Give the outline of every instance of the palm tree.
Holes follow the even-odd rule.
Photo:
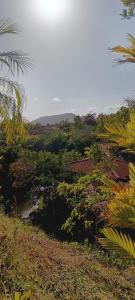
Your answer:
[[[3,128],[7,143],[11,143],[16,135],[20,135],[20,137],[24,138],[26,131],[25,125],[22,116],[22,111],[24,95],[23,90],[17,83],[13,81],[6,77],[0,77],[0,117],[2,121],[2,128]],[[20,51],[7,51],[3,52],[0,52],[0,66],[6,66],[10,72],[12,76],[17,73],[19,75],[21,71],[22,75],[26,69],[32,66],[31,62],[26,54]],[[15,23],[14,23],[9,20],[4,21],[0,21],[0,34],[1,36],[9,34],[16,34],[19,32]]]
[[[6,144],[12,144],[18,142],[24,141],[26,140],[28,136],[26,127],[26,123],[23,118],[22,116],[22,112],[23,104],[20,92],[15,86],[15,92],[16,98],[14,97],[9,96],[0,93],[0,109],[1,127],[1,131],[2,129],[1,136],[1,143],[6,142]]]
[[[26,54],[20,51],[7,51],[5,52],[0,52],[0,61],[1,65],[6,65],[12,74],[13,74],[13,76],[16,71],[19,75],[20,70],[23,74],[25,70],[32,65],[31,62]],[[10,22],[10,20],[5,20],[7,21],[1,21],[0,24],[0,35],[15,34],[16,34],[19,32],[15,23]]]
[[[117,53],[123,56],[122,57],[122,58],[117,60],[117,61],[119,64],[128,63],[135,63],[135,39],[133,35],[130,34],[129,33],[127,38],[130,44],[129,47],[124,47],[120,45],[116,46],[117,47],[110,48],[111,51],[115,53]]]
[[[128,123],[127,124],[123,124],[120,120],[116,122],[110,123],[108,122],[104,127],[106,131],[105,133],[101,134],[100,135],[101,138],[104,138],[109,140],[113,143],[114,147],[115,145],[117,146],[118,145],[123,148],[128,148],[127,150],[134,152],[135,150],[135,111],[133,108],[130,113],[130,119]]]
[[[106,177],[103,182],[109,187],[110,187],[112,191],[114,196],[107,206],[107,210],[102,214],[102,218],[108,221],[110,227],[104,228],[102,232],[106,238],[99,239],[99,242],[105,247],[125,256],[132,256],[135,260],[135,241],[128,235],[121,232],[121,229],[128,229],[135,230],[135,166],[130,163],[129,166],[129,173],[130,181],[128,186],[124,186],[122,185],[107,179]],[[103,137],[108,139],[112,141],[117,145],[127,148],[128,151],[135,151],[135,111],[132,111],[131,114],[130,119],[127,125],[123,125],[119,122],[112,124],[108,124],[106,128],[107,133],[102,135]]]
[[[128,186],[123,186],[116,183],[105,178],[105,183],[110,187],[113,192],[114,196],[112,200],[108,203],[107,207],[107,211],[103,213],[102,218],[106,219],[110,226],[101,230],[105,237],[98,240],[106,248],[126,257],[128,256],[135,259],[135,241],[127,234],[123,233],[122,229],[126,230],[127,229],[135,230],[135,167],[133,164],[129,164],[129,173],[130,181]],[[135,152],[135,110],[131,110],[130,121],[126,125],[119,122],[112,124],[108,124],[105,129],[106,129],[106,133],[101,136],[108,139],[115,144],[125,148],[129,151]],[[113,52],[122,55],[122,59],[118,59],[118,63],[122,64],[125,63],[135,63],[135,40],[134,35],[128,34],[129,47],[124,47],[120,45],[110,49]],[[122,17],[127,18],[133,17],[135,14],[134,12],[135,8],[135,0],[120,0],[126,8],[123,10]]]

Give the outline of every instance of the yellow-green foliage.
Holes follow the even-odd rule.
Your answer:
[[[111,188],[114,195],[114,196],[110,202],[108,203],[107,208],[106,217],[109,222],[109,224],[113,226],[113,227],[130,228],[135,229],[135,167],[133,164],[129,164],[129,171],[130,181],[129,185],[120,185],[112,182],[112,186]],[[108,186],[109,183],[110,185],[110,181],[108,184],[108,178],[106,182]],[[105,184],[105,179],[104,182]]]
[[[13,300],[30,300],[31,294],[31,293],[32,292],[28,291],[23,293],[17,292],[16,291],[13,297]],[[9,297],[7,296],[5,296],[1,299],[4,300],[9,300]]]
[[[129,166],[129,173],[130,181],[129,185],[119,185],[115,183],[111,183],[107,178],[106,184],[111,187],[114,196],[107,206],[107,211],[103,215],[104,218],[107,219],[110,225],[115,228],[119,228],[130,229],[135,230],[135,166],[130,163]],[[135,111],[131,112],[130,120],[126,125],[122,125],[118,123],[116,124],[109,124],[106,128],[107,132],[104,136],[119,145],[119,146],[126,147],[134,151],[135,149]],[[128,236],[122,233],[120,233],[115,229],[110,229],[106,228],[102,231],[107,239],[100,239],[100,243],[104,246],[115,251],[122,255],[126,252],[126,256],[128,255],[135,258],[135,242]]]
[[[0,300],[8,294],[14,299],[15,290],[23,295],[26,292],[31,290],[31,295],[30,300],[52,300],[56,299],[60,300],[87,299],[89,300],[94,299],[108,299],[106,300],[117,299],[130,300],[134,299],[135,289],[135,277],[132,270],[123,270],[122,273],[115,267],[109,267],[104,263],[97,261],[89,251],[83,249],[79,246],[66,244],[53,240],[48,239],[44,234],[37,229],[21,223],[20,221],[0,215],[0,296]]]
[[[112,191],[114,195],[114,196],[107,206],[107,210],[104,214],[103,212],[103,217],[108,220],[109,224],[113,227],[129,229],[135,229],[135,167],[134,165],[130,163],[129,166],[129,172],[130,182],[128,186],[121,185],[114,183],[114,186],[112,181],[111,185],[109,180],[106,181],[107,185],[111,186]],[[99,239],[100,243],[107,248],[112,250],[122,255],[127,256],[131,256],[135,259],[135,243],[130,237],[125,235],[126,234],[118,233],[116,229],[106,228],[101,232],[105,235],[106,239],[103,238]],[[104,182],[105,184],[105,179]]]
[[[118,233],[118,231],[114,229],[110,228],[104,228],[102,231],[102,232],[106,238],[102,238],[101,237],[100,242],[102,245],[110,250],[112,250],[117,253],[124,256],[124,257],[128,257],[129,256],[135,259],[135,243],[130,237],[125,234],[121,233]]]
[[[130,121],[126,124],[128,125],[123,124],[119,121],[120,122],[115,122],[111,124],[109,123],[105,126],[106,132],[105,134],[99,135],[102,137],[108,139],[118,145],[125,148],[130,148],[130,150],[134,150],[135,148],[135,110],[133,110],[130,115]]]
[[[21,90],[14,84],[13,83],[14,98],[9,97],[2,95],[2,100],[0,100],[0,117],[2,121],[2,127],[4,134],[5,140],[7,144],[11,144],[15,142],[24,141],[28,138],[28,134],[26,129],[26,125],[23,119],[22,114],[23,100],[23,96]]]
[[[135,39],[133,35],[129,34],[128,35],[128,40],[130,44],[130,46],[128,47],[124,47],[120,45],[117,46],[111,49],[113,53],[114,52],[120,54],[122,57],[122,59],[119,59],[118,62],[121,63],[135,63]]]

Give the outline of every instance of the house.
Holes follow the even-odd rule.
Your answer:
[[[108,175],[109,178],[113,180],[127,182],[129,178],[129,173],[128,164],[130,164],[126,161],[116,158],[114,158],[114,168],[111,170],[107,171]],[[82,159],[84,160],[79,160],[71,162],[68,166],[68,169],[73,172],[78,173],[87,174],[91,172],[95,167],[94,163],[92,160],[88,159]]]

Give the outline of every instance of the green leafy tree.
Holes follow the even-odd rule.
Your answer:
[[[123,100],[125,100],[123,105],[119,108],[117,112],[108,114],[103,114],[103,113],[98,115],[97,120],[97,126],[96,130],[98,135],[101,131],[102,134],[105,130],[106,125],[109,123],[109,124],[121,121],[122,124],[127,124],[128,120],[129,122],[131,110],[135,108],[134,98],[130,97],[128,97]]]
[[[80,160],[82,157],[80,153],[81,152],[74,151],[76,150],[73,150],[69,151],[65,151],[60,154],[61,158],[63,164],[66,165],[69,163],[73,161]]]
[[[121,0],[121,2],[124,8],[123,9],[121,14],[122,18],[131,19],[129,18],[134,17],[135,13],[135,0]]]
[[[88,147],[85,149],[85,153],[86,157],[87,157],[92,160],[93,160],[93,162],[97,163],[101,161],[103,156],[103,154],[101,150],[101,149],[98,144],[94,144],[90,147]]]
[[[44,143],[45,147],[44,150],[48,152],[56,153],[56,154],[65,150],[67,146],[68,142],[68,134],[66,134],[66,133],[59,130],[55,132],[55,131],[50,134],[48,134],[45,136]]]
[[[97,125],[96,124],[96,114],[94,113],[90,113],[86,115],[83,117],[83,122],[88,125],[93,126]]]
[[[76,115],[74,119],[75,127],[77,128],[81,128],[82,126],[83,121],[81,116],[77,115]]]
[[[100,226],[98,218],[98,208],[101,209],[102,205],[107,200],[109,196],[108,189],[103,186],[101,179],[103,175],[98,171],[94,171],[91,175],[87,175],[80,178],[75,183],[69,184],[65,182],[59,184],[57,190],[58,193],[64,201],[66,201],[69,213],[69,215],[62,227],[62,229],[69,234],[72,238],[77,240],[82,241],[87,238],[93,242],[95,242],[97,233]]]

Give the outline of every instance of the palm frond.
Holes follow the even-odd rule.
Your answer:
[[[9,85],[11,85],[11,89],[15,89],[14,90],[14,94],[12,90],[11,90],[12,94],[12,98],[10,98],[10,96],[0,94],[0,117],[2,121],[2,127],[4,132],[6,144],[12,144],[16,140],[23,141],[27,139],[28,135],[26,125],[24,120],[22,116],[23,100],[23,95],[21,90],[16,83],[8,82]]]
[[[109,188],[114,190],[114,186],[116,190],[117,189],[119,188],[119,184],[117,183],[116,182],[116,181],[109,179],[106,175],[102,175],[101,181],[102,181],[104,185],[105,185]]]
[[[110,213],[109,220],[109,224],[114,227],[126,228],[135,229],[135,207],[131,207],[127,205],[128,206],[124,205],[123,204],[123,208],[121,205],[121,207],[116,206],[116,210],[115,213]]]
[[[9,19],[5,20],[0,20],[0,35],[7,34],[17,34],[19,31],[17,24],[13,22]]]
[[[122,192],[116,196],[116,194],[109,203],[108,201],[107,207],[105,212],[102,212],[101,217],[103,219],[107,220],[110,225],[114,227],[127,228],[135,229],[135,191],[131,196],[127,194],[126,195],[126,191],[124,195],[124,189],[123,191],[123,195]]]
[[[109,140],[115,144],[125,148],[129,150],[130,148],[130,151],[135,149],[135,110],[133,110],[130,115],[130,119],[128,123],[125,125],[121,124],[120,121],[118,122],[108,124],[105,126],[106,132],[107,133],[101,134],[98,136],[101,138],[105,138]]]
[[[20,51],[8,51],[6,52],[0,52],[0,64],[2,65],[6,65],[11,73],[14,74],[14,72],[17,72],[18,75],[21,70],[22,73],[22,75],[27,68],[32,68],[33,65],[31,60],[28,58],[27,54],[24,53]],[[12,22],[8,19],[3,21],[1,19],[0,24],[0,35],[9,34],[16,34],[19,32],[17,24]]]
[[[132,136],[130,136],[128,131],[127,130],[126,126],[123,125],[119,123],[112,123],[114,124],[109,124],[105,126],[106,132],[107,133],[101,134],[100,133],[99,137],[108,139],[112,142],[116,144],[119,144],[119,146],[126,147],[130,146],[129,145],[133,144],[134,140]]]
[[[117,47],[110,48],[111,52],[117,53],[122,55],[122,59],[118,59],[117,62],[121,64],[128,62],[135,63],[135,39],[133,35],[129,34],[128,35],[128,40],[130,44],[130,46],[128,47],[124,47],[120,45],[116,46]]]
[[[131,135],[133,140],[135,141],[135,110],[134,110],[130,112],[130,119],[128,123],[127,124],[127,130],[129,135]]]
[[[31,68],[32,68],[32,61],[28,58],[27,54],[24,53],[20,51],[9,51],[7,52],[0,52],[0,61],[1,65],[5,65],[4,64],[8,67],[9,70],[13,75],[16,71],[18,75],[21,70],[22,74],[23,74],[26,69]]]
[[[128,34],[128,39],[130,43],[132,46],[133,47],[135,47],[135,38],[132,34]]]
[[[130,182],[130,186],[135,189],[135,164],[134,166],[131,162],[129,165],[129,174]]]
[[[23,87],[16,82],[15,82],[11,80],[6,77],[0,77],[0,92],[2,92],[2,94],[6,94],[6,95],[11,97],[15,96],[15,91],[16,87],[18,91],[19,90],[21,94],[23,100],[25,97],[25,93]]]
[[[115,227],[128,228],[135,229],[135,167],[132,163],[131,165],[130,163],[129,168],[130,184],[128,185],[119,184],[105,177],[103,179],[104,184],[108,186],[111,190],[114,196],[112,198],[108,203],[107,205],[107,209],[106,211],[102,213],[101,217],[103,220],[103,218],[107,220],[111,226]]]
[[[131,257],[135,259],[135,243],[129,236],[122,233],[120,233],[116,230],[111,228],[104,228],[102,231],[103,235],[104,233],[105,238],[100,238],[99,241],[101,245],[109,250],[110,250],[120,255],[121,256],[127,257]]]

